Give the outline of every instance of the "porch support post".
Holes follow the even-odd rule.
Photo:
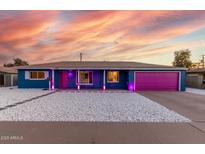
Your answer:
[[[54,90],[55,88],[54,75],[54,69],[52,69],[52,74],[51,85],[51,89]]]
[[[49,90],[51,90],[51,79],[50,78],[48,79],[49,85]]]
[[[105,77],[105,69],[103,72],[103,90],[106,90]]]
[[[77,78],[77,89],[80,90],[80,81],[79,74],[80,76],[79,72],[80,73],[79,69],[77,75],[78,75]]]

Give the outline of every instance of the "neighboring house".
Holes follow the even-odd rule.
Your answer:
[[[11,68],[0,66],[0,87],[5,86],[16,86],[17,84],[17,70],[15,68]]]
[[[200,69],[196,69],[187,71],[187,81],[186,79],[187,83],[187,86],[194,88],[201,88],[205,89],[205,68],[198,68]]]
[[[48,88],[55,89],[53,88],[64,89],[104,89],[127,89],[131,91],[135,90],[138,91],[185,91],[186,73],[186,68],[179,68],[168,66],[149,64],[134,62],[126,62],[88,61],[68,61],[66,62],[59,62],[43,64],[31,65],[18,68],[18,88]]]

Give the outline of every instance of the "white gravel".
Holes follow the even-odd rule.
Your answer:
[[[186,88],[186,92],[198,94],[203,95],[205,95],[205,89],[201,89],[191,88]]]
[[[19,102],[36,97],[41,95],[46,94],[50,92],[49,90],[33,89],[19,89],[16,87],[1,87],[0,90],[0,108],[3,107],[7,106],[8,105],[14,104],[18,102]]]
[[[145,97],[135,93],[117,93],[87,92],[73,93],[65,91],[61,91],[41,98],[21,105],[4,110],[0,111],[0,120],[9,121],[101,121],[124,122],[190,122],[190,120],[180,115],[179,114],[164,107],[155,102],[152,101]]]

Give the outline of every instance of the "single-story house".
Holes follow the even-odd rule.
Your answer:
[[[17,72],[16,68],[11,68],[0,66],[0,87],[5,86],[16,86],[17,84]]]
[[[35,88],[68,89],[104,89],[102,90],[111,89],[126,89],[132,91],[185,91],[186,75],[186,69],[168,66],[160,65],[149,64],[136,62],[98,61],[66,61],[64,62],[59,62],[40,64],[26,66],[18,68],[18,88]]]
[[[187,71],[187,81],[186,79],[187,85],[188,87],[197,88],[201,88],[205,89],[205,68],[198,68],[200,69],[195,69]]]

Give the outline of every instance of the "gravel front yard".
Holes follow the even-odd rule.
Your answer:
[[[52,94],[27,103],[10,108],[0,111],[0,120],[9,121],[73,121],[107,121],[120,122],[118,121],[127,122],[190,122],[190,120],[164,107],[157,103],[150,100],[145,97],[135,93],[120,93],[86,92],[75,92],[61,91]],[[21,97],[27,97],[28,93],[21,92]],[[5,100],[9,97],[7,96],[3,99]],[[39,90],[39,92],[43,92]]]
[[[30,99],[44,94],[50,93],[51,92],[47,90],[35,89],[19,89],[16,87],[1,87],[0,90],[0,108],[3,107],[8,106],[6,105],[11,105],[15,103]]]
[[[205,95],[205,90],[204,89],[200,89],[190,88],[186,88],[186,92],[195,93],[196,94]]]

